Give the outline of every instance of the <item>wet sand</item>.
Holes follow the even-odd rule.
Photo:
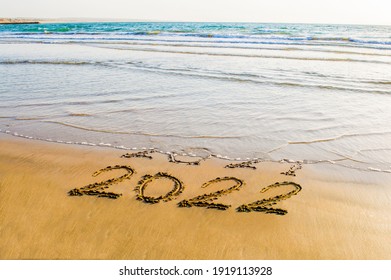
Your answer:
[[[28,140],[0,134],[0,259],[229,259],[391,259],[391,174],[350,170],[325,164],[313,166],[306,165],[296,170],[292,163],[279,163],[261,162],[239,168],[224,168],[229,162],[213,158],[200,161],[199,165],[169,162],[167,155],[157,153],[145,154],[152,157],[120,157],[131,152],[97,147],[74,146]],[[93,177],[93,173],[105,167],[114,165],[128,166],[135,170],[134,174],[102,191],[123,194],[117,199],[87,195],[69,197],[68,192],[73,189],[83,190],[83,186],[126,175],[128,171],[122,168],[110,170]],[[232,188],[238,181],[227,180],[200,187],[205,183],[216,178],[235,177],[245,183],[237,189],[223,194],[218,199],[207,203],[233,205],[225,211],[196,206],[192,198],[220,190]],[[278,195],[286,198],[267,208],[287,210],[286,215],[260,212],[236,212],[236,207]],[[155,175],[159,172],[170,174],[183,183],[183,190],[175,196],[157,203],[145,203],[144,197],[157,198],[173,190],[174,182],[167,178],[140,181],[145,174]],[[291,181],[300,186],[300,190],[291,184],[265,188],[275,182]],[[177,207],[178,203],[185,200],[193,207]],[[294,169],[296,176],[281,174]],[[136,188],[139,182],[144,193],[140,199],[140,186]],[[295,195],[285,196],[296,190]],[[192,159],[180,158],[185,162]]]

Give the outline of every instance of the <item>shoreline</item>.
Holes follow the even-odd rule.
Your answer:
[[[39,20],[24,19],[6,18],[0,18],[0,25],[3,24],[5,25],[10,24],[39,24],[42,22]]]
[[[1,226],[0,259],[387,259],[391,258],[390,228],[391,220],[390,214],[391,206],[390,174],[370,174],[355,170],[345,170],[331,165],[308,166],[292,169],[293,163],[260,162],[253,165],[256,169],[247,167],[237,168],[223,168],[230,162],[214,158],[202,161],[197,165],[169,162],[167,155],[152,153],[126,158],[121,155],[143,151],[123,151],[99,147],[68,145],[17,138],[10,135],[0,134],[0,198]],[[137,187],[145,174],[155,175],[160,172],[167,173],[181,181],[184,187],[177,195],[153,204],[137,200]],[[95,178],[90,175],[101,169],[115,165],[131,167],[136,172],[122,181],[115,181],[107,191],[123,195],[116,199],[88,195],[78,196],[68,196],[69,191],[124,175],[124,169],[104,171]],[[201,207],[180,208],[176,205],[181,201],[232,187],[233,180],[211,182],[217,178],[232,177],[243,181],[244,185],[232,192],[223,193],[214,203],[232,206],[223,211]],[[284,197],[277,204],[268,207],[288,211],[285,215],[253,211],[245,213],[235,211],[239,206],[276,196]],[[144,197],[157,198],[171,191],[173,183],[168,178],[157,179],[144,184]],[[288,182],[299,184],[302,189],[290,196],[286,195],[295,191],[294,185],[271,187],[275,182]],[[280,174],[293,169],[296,176]],[[195,158],[181,157],[179,161],[191,161]]]
[[[40,23],[82,23],[101,22],[103,23],[120,22],[126,23],[131,22],[141,22],[164,23],[217,23],[215,22],[230,24],[234,23],[245,24],[286,24],[309,25],[321,25],[344,26],[391,26],[391,24],[381,23],[374,24],[362,23],[347,22],[333,23],[331,24],[327,22],[282,22],[268,21],[264,22],[254,21],[197,21],[175,20],[153,19],[146,19],[112,18],[90,18],[40,18],[33,21],[37,21]],[[8,18],[0,18],[0,25],[2,20],[28,20],[30,19]]]
[[[94,23],[98,22],[105,23],[120,22],[118,23],[127,22],[160,22],[160,21],[150,21],[146,20],[130,19],[120,19],[110,18],[106,19],[98,18],[38,18],[0,18],[0,25],[3,24],[45,24],[52,23],[56,24],[79,23]],[[161,21],[162,23],[167,21]]]
[[[161,154],[175,161],[175,157],[179,156],[179,157],[183,156],[201,161],[212,159],[220,160],[225,162],[229,162],[237,164],[243,163],[252,165],[260,162],[267,163],[297,164],[310,166],[313,165],[321,165],[320,170],[326,167],[326,169],[336,169],[334,168],[346,169],[346,172],[354,172],[371,173],[370,177],[365,176],[361,178],[365,181],[366,178],[372,178],[377,174],[384,174],[384,177],[391,173],[391,169],[386,169],[374,168],[370,166],[365,167],[361,167],[350,165],[339,164],[334,160],[321,159],[305,160],[296,160],[288,158],[276,159],[267,159],[260,157],[236,157],[214,153],[206,148],[200,148],[201,152],[197,154],[190,152],[164,150],[151,146],[144,145],[143,147],[134,147],[130,146],[126,147],[122,145],[117,145],[109,143],[95,143],[83,141],[84,142],[75,142],[51,139],[52,138],[44,138],[34,137],[10,131],[6,129],[0,129],[0,135],[5,135],[25,140],[36,141],[45,143],[49,143],[80,147],[92,147],[127,152],[142,151],[146,150]],[[378,184],[380,182],[375,180],[375,182],[369,180],[368,183],[374,183]]]

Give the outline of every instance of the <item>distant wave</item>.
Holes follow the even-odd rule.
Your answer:
[[[39,33],[3,33],[0,39],[2,41],[12,40],[28,42],[74,43],[111,42],[109,43],[122,42],[147,42],[179,44],[209,44],[217,46],[225,44],[253,46],[258,47],[263,45],[288,46],[313,46],[344,47],[374,49],[387,50],[391,49],[391,42],[390,38],[379,40],[365,40],[356,38],[334,37],[290,36],[228,35],[220,34],[195,34],[191,33],[187,34],[175,33],[169,34],[152,31],[138,31],[140,32],[112,33]]]
[[[289,32],[276,31],[274,32],[253,32],[249,34],[244,34],[234,33],[232,34],[218,33],[218,31],[205,32],[177,31],[172,32],[161,30],[127,31],[120,32],[115,30],[109,31],[96,32],[76,31],[68,31],[71,29],[51,30],[43,29],[45,30],[35,30],[28,32],[2,32],[4,35],[17,37],[19,36],[32,37],[42,35],[48,36],[59,35],[62,37],[45,38],[50,39],[60,39],[65,37],[70,38],[74,35],[74,39],[85,39],[79,36],[88,36],[92,38],[100,36],[99,39],[103,39],[105,37],[123,39],[127,39],[126,36],[145,37],[153,36],[178,38],[183,37],[187,37],[217,39],[240,39],[235,42],[250,40],[254,42],[257,40],[261,42],[266,39],[270,40],[287,41],[320,41],[340,43],[349,43],[347,42],[369,45],[391,45],[391,40],[384,38],[382,40],[368,39],[363,39],[350,37],[336,36],[306,36],[298,34],[293,34]],[[39,37],[43,39],[44,37]]]
[[[199,39],[201,41],[210,40],[215,42],[219,40],[225,41],[229,40],[237,42],[252,41],[253,43],[286,42],[317,44],[347,45],[371,47],[390,47],[391,41],[389,34],[389,27],[383,26],[361,26],[345,25],[333,26],[329,25],[293,24],[239,23],[199,23],[183,22],[179,23],[167,22],[130,22],[92,23],[53,23],[34,25],[17,25],[0,26],[1,37],[24,37],[24,39],[39,37],[45,40],[60,40],[65,38],[78,40],[95,39],[111,39],[116,38],[120,40],[139,39],[171,39],[179,41]]]

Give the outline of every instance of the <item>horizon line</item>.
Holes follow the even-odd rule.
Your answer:
[[[391,23],[348,23],[320,22],[288,22],[266,21],[262,22],[254,21],[188,21],[184,20],[150,19],[141,19],[119,18],[113,18],[91,17],[27,17],[0,17],[0,20],[4,19],[11,20],[33,20],[38,21],[43,24],[48,23],[77,23],[100,22],[137,22],[153,22],[157,23],[161,22],[172,23],[238,23],[271,24],[302,24],[317,25],[315,24],[324,25],[352,25],[387,26],[391,26]]]

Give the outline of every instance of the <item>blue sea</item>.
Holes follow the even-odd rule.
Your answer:
[[[0,132],[26,138],[63,143],[109,147],[120,149],[155,149],[161,152],[203,157],[210,156],[236,160],[299,161],[305,164],[327,163],[372,172],[391,172],[391,26],[379,26],[243,23],[210,23],[129,22],[125,23],[61,23],[0,25]]]

